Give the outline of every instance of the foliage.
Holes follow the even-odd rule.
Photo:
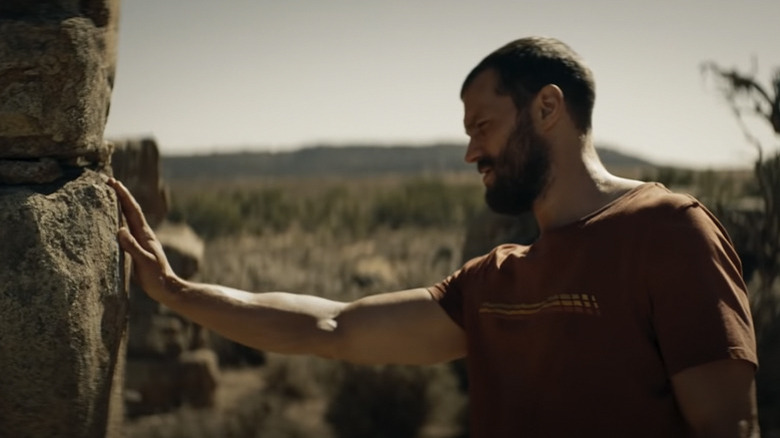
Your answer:
[[[692,170],[668,166],[663,166],[653,169],[653,172],[645,172],[641,179],[648,181],[652,180],[663,184],[668,187],[681,186],[689,186],[693,183],[694,177],[694,173]]]
[[[716,63],[711,61],[701,64],[702,72],[712,74],[719,80],[721,93],[729,105],[749,142],[757,149],[758,161],[762,161],[763,147],[759,142],[749,131],[744,123],[746,116],[755,116],[769,123],[774,132],[780,134],[780,68],[776,69],[771,78],[769,88],[763,86],[755,77],[755,64],[753,73],[743,73],[735,69],[729,70],[721,67]]]
[[[134,422],[131,427],[126,427],[123,434],[129,438],[206,438],[219,437],[242,438],[309,438],[307,431],[294,421],[281,414],[284,408],[283,399],[268,396],[262,392],[256,391],[245,396],[227,412],[221,412],[216,410],[198,409],[186,406],[170,414],[143,418]]]
[[[764,146],[745,124],[745,117],[753,116],[767,122],[775,134],[780,134],[780,69],[776,70],[771,80],[771,88],[766,88],[752,75],[722,68],[712,61],[702,65],[703,71],[712,74],[720,81],[722,94],[725,98],[748,142],[756,149],[757,157],[754,164],[754,185],[759,202],[759,208],[735,208],[720,204],[717,209],[725,224],[737,238],[736,245],[743,255],[743,260],[753,264],[757,275],[756,285],[753,289],[751,306],[756,328],[759,359],[762,365],[757,376],[759,410],[762,430],[769,435],[780,431],[780,418],[776,417],[780,406],[780,371],[777,366],[780,361],[780,354],[777,346],[780,339],[780,297],[777,286],[780,275],[780,153],[776,152],[767,155]]]
[[[370,409],[383,409],[375,427],[394,421],[402,424],[390,426],[389,431],[410,430],[420,416],[426,419],[421,433],[401,436],[425,438],[451,438],[458,436],[464,415],[465,397],[459,388],[454,374],[447,364],[410,370],[403,367],[378,368],[366,367],[360,372],[353,365],[306,356],[290,356],[267,353],[265,365],[256,369],[260,376],[260,386],[233,404],[218,403],[230,388],[251,386],[222,384],[245,370],[223,367],[216,408],[207,410],[185,409],[153,422],[135,418],[125,431],[127,437],[179,437],[202,438],[220,436],[239,438],[271,437],[286,438],[305,437],[338,438],[337,433],[352,436],[382,436],[375,429],[361,434],[351,431],[342,414],[348,411],[369,415]],[[312,233],[296,226],[286,231],[275,233],[229,235],[207,240],[203,267],[199,275],[202,281],[251,290],[278,290],[304,292],[340,301],[346,301],[375,292],[403,289],[431,284],[449,274],[459,259],[464,232],[460,227],[380,229],[368,236],[360,237],[347,233],[335,234],[322,226]],[[288,184],[290,192],[313,200],[340,187],[354,197],[365,192],[376,196],[393,192],[409,181],[366,181],[357,188],[353,185],[309,181],[302,185]],[[382,259],[391,271],[388,277],[378,277],[380,284],[367,284],[354,281],[361,261]],[[191,186],[192,191],[202,196],[225,189],[219,186],[207,188]],[[374,389],[374,391],[350,392],[351,385]],[[409,393],[420,395],[420,399],[405,404]],[[338,394],[342,394],[341,408],[332,401]],[[383,386],[378,377],[385,377],[393,384]],[[338,426],[327,423],[328,410]],[[356,419],[354,428],[364,427]],[[278,187],[272,183],[262,187]]]
[[[722,205],[717,205],[731,227],[744,238],[743,243],[746,247],[746,251],[754,258],[760,282],[757,291],[757,304],[755,311],[759,324],[767,324],[777,316],[778,297],[775,291],[775,284],[780,276],[780,153],[776,152],[767,157],[765,149],[756,136],[752,135],[744,121],[745,117],[750,115],[765,119],[776,134],[780,134],[780,68],[776,71],[771,81],[773,92],[768,92],[755,78],[753,74],[744,74],[735,70],[725,70],[712,61],[702,65],[704,71],[714,74],[721,82],[721,91],[734,114],[747,140],[756,148],[757,156],[754,165],[754,187],[760,202],[760,210],[733,209],[729,210]]]
[[[482,208],[481,187],[475,182],[447,181],[444,177],[412,178],[393,179],[382,184],[364,184],[362,180],[338,180],[316,185],[281,186],[277,183],[226,183],[216,189],[197,189],[198,183],[189,182],[173,186],[173,203],[170,218],[175,221],[186,220],[199,234],[208,238],[245,233],[283,232],[294,227],[313,232],[324,228],[334,233],[362,236],[381,228],[462,226]]]
[[[380,438],[405,438],[417,436],[425,423],[430,409],[426,395],[427,381],[425,370],[418,368],[391,366],[376,368],[353,366],[344,366],[342,379],[334,395],[330,400],[326,414],[326,420],[332,426],[337,438],[361,438],[369,436]]]

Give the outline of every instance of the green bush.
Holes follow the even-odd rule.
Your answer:
[[[242,229],[244,216],[240,205],[232,201],[230,197],[226,197],[220,192],[206,192],[197,197],[184,197],[180,199],[174,198],[169,218],[175,222],[186,221],[202,236],[210,237],[233,234]]]
[[[338,438],[408,438],[418,436],[421,429],[426,422],[430,409],[426,392],[428,384],[428,379],[424,369],[417,367],[387,366],[378,368],[345,365],[341,382],[329,403],[325,418]]]
[[[432,227],[465,225],[466,221],[475,215],[482,205],[479,188],[475,186],[455,185],[449,185],[441,180],[431,179],[422,179],[409,181],[397,189],[381,195],[374,202],[372,218],[375,226],[387,226],[394,229],[403,226]]]

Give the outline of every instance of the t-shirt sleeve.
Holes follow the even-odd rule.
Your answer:
[[[464,264],[462,267],[446,278],[432,286],[427,288],[433,297],[453,320],[457,324],[461,327],[465,328],[465,316],[464,312],[465,292],[468,288],[467,286],[469,277],[473,277],[475,272],[486,256],[482,256],[473,259]]]
[[[451,275],[427,289],[443,309],[453,320],[457,324],[461,327],[464,327],[463,300],[462,290],[459,286],[459,281],[462,270],[462,268]]]
[[[647,280],[652,324],[669,376],[687,368],[722,359],[742,359],[757,365],[755,337],[746,288],[741,275],[741,264],[725,231],[710,212],[695,200],[667,210],[668,217],[658,217],[647,227],[648,249],[646,253]]]

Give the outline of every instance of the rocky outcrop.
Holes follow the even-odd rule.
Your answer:
[[[216,353],[209,345],[208,333],[199,326],[185,319],[149,298],[139,286],[132,282],[130,289],[130,322],[125,379],[127,415],[134,416],[171,411],[185,405],[196,407],[207,407],[213,404],[218,383],[219,361]],[[182,278],[189,279],[196,276],[202,264],[204,253],[204,243],[188,225],[181,223],[172,223],[165,220],[169,203],[168,190],[161,177],[159,148],[154,138],[127,138],[111,140],[115,146],[111,159],[114,176],[123,182],[134,195],[161,243],[173,270]]]
[[[103,136],[115,68],[118,0],[7,0],[0,2],[0,435],[12,437],[94,437],[119,436],[123,413],[121,392],[127,313],[126,263],[115,237],[121,219],[115,197],[101,177],[111,151]]]
[[[203,241],[195,232],[191,227],[184,223],[175,223],[164,221],[155,228],[155,232],[164,249],[169,262],[176,273],[182,277],[189,279],[195,277],[203,264],[203,260],[205,249],[205,245]]]
[[[127,322],[127,299],[124,282],[123,260],[115,236],[118,225],[118,207],[112,192],[95,172],[86,170],[74,179],[51,185],[15,187],[0,186],[0,337],[0,429],[3,436],[65,436],[96,437],[105,436],[112,401],[113,377],[120,369],[123,355],[122,344]]]
[[[211,345],[209,334],[200,326],[176,314],[152,300],[135,284],[131,284],[130,291],[131,304],[129,336],[125,379],[127,415],[133,416],[170,411],[185,405],[193,407],[209,407],[213,405],[219,377],[219,360]],[[174,224],[164,221],[155,230],[173,269],[183,278],[194,278],[203,262],[204,243],[187,224]]]
[[[114,146],[111,159],[111,164],[114,176],[128,188],[142,207],[148,223],[154,228],[161,223],[167,215],[169,203],[169,192],[161,177],[160,164],[160,154],[156,139],[149,137],[135,138],[114,139],[110,140]]]
[[[147,296],[141,288],[132,282],[130,290],[130,332],[128,344],[128,356],[131,360],[140,359],[172,359],[189,350],[204,346],[204,334],[200,327],[172,312]],[[155,231],[174,271],[183,278],[190,279],[196,275],[202,263],[204,248],[203,242],[186,224],[173,224],[164,221]]]
[[[108,155],[103,136],[115,69],[115,37],[118,0],[95,0],[78,2],[69,0],[27,1],[3,1],[0,7],[0,128],[0,158],[14,158],[35,159],[42,157],[55,157],[72,160],[105,161]]]
[[[127,388],[127,409],[130,416],[145,415],[172,411],[184,405],[197,408],[213,407],[219,379],[219,367],[217,355],[213,350],[205,348],[184,351],[178,356],[156,360],[148,359],[132,359],[127,362],[126,384]]]

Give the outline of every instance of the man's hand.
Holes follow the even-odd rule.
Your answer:
[[[464,332],[444,311],[425,288],[420,288],[368,296],[350,303],[339,302],[309,295],[280,292],[253,293],[223,286],[185,281],[176,276],[166,258],[161,244],[146,221],[138,204],[126,188],[119,182],[112,179],[107,183],[115,189],[129,226],[118,231],[121,247],[131,255],[139,283],[150,296],[181,315],[229,339],[257,349],[288,354],[309,354],[361,363],[427,364],[447,361],[466,355],[466,341]]]
[[[110,178],[107,183],[115,190],[128,226],[122,227],[118,232],[118,237],[121,247],[131,255],[135,274],[140,285],[152,298],[158,301],[165,301],[166,296],[171,294],[172,285],[179,283],[178,278],[171,268],[165,255],[162,245],[147,222],[144,216],[140,206],[126,187],[114,178]]]

